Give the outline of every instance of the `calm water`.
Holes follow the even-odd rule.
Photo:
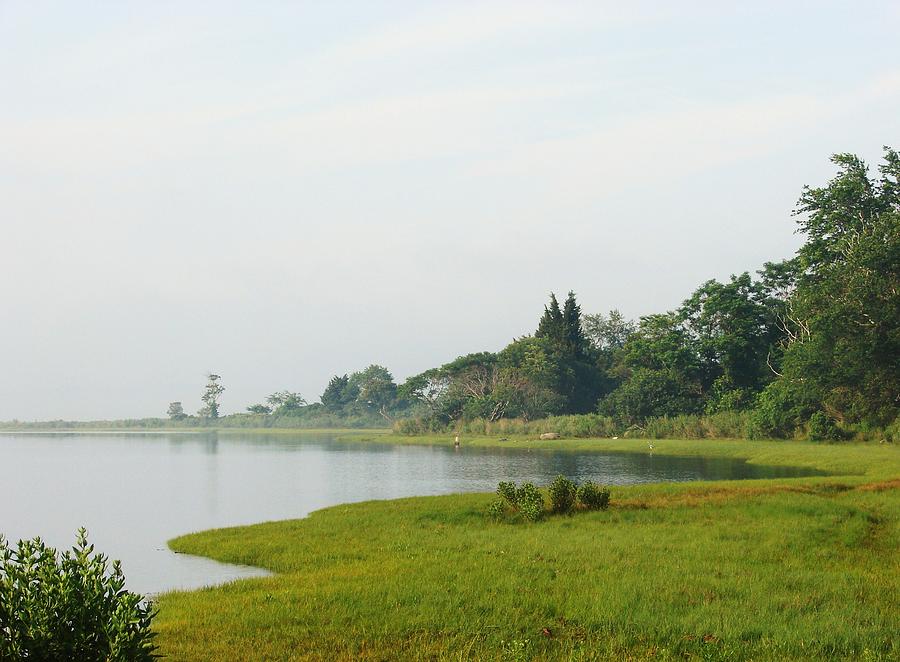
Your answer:
[[[12,540],[39,535],[56,547],[71,547],[77,527],[85,525],[96,548],[122,561],[129,588],[146,594],[174,588],[191,588],[261,573],[255,570],[169,552],[165,541],[182,533],[218,527],[300,517],[322,507],[346,502],[471,491],[492,491],[499,480],[529,480],[542,485],[558,474],[610,484],[805,475],[801,469],[760,467],[733,460],[652,456],[642,444],[639,453],[619,454],[552,452],[522,449],[462,449],[337,442],[329,436],[178,434],[0,434],[0,533]]]

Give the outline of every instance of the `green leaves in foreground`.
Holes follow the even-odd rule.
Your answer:
[[[76,546],[61,554],[38,538],[20,541],[15,549],[0,535],[0,660],[67,660],[117,662],[139,662],[156,659],[151,622],[156,613],[141,595],[124,590],[125,579],[119,561],[114,561],[110,569],[107,557],[94,551],[93,546],[88,544],[86,531],[82,528],[78,532]]]
[[[609,489],[587,480],[580,487],[573,481],[560,474],[553,480],[548,489],[551,501],[551,512],[555,514],[568,514],[579,508],[586,510],[607,510],[610,499]],[[489,506],[487,515],[496,520],[500,520],[510,511],[520,514],[525,520],[533,522],[542,519],[545,513],[545,502],[542,494],[531,482],[525,482],[518,488],[514,482],[501,481],[498,485],[497,494],[500,498]]]

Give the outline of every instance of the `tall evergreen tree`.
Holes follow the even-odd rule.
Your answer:
[[[350,386],[350,378],[346,374],[342,376],[334,376],[330,381],[320,398],[321,402],[328,411],[335,413],[341,412],[349,405],[356,401],[359,391],[355,385]]]
[[[547,338],[552,342],[556,343],[562,340],[565,334],[564,329],[565,325],[562,312],[554,292],[550,294],[550,305],[544,307],[544,313],[540,320],[535,336],[539,338]]]
[[[574,292],[570,291],[561,311],[556,295],[551,293],[549,306],[546,306],[534,337],[545,342],[548,360],[554,365],[553,373],[558,376],[554,389],[565,401],[565,411],[572,413],[582,413],[593,410],[600,395],[602,378],[593,352],[582,328],[581,311],[576,301]]]
[[[562,314],[563,323],[565,331],[565,340],[568,347],[567,348],[572,355],[578,357],[584,357],[587,353],[589,345],[582,327],[581,309],[577,302],[573,291],[569,291],[564,306]]]

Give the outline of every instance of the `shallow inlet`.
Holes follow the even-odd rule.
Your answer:
[[[311,511],[340,503],[411,496],[493,491],[500,480],[531,481],[544,485],[557,474],[614,485],[668,481],[725,480],[813,475],[817,472],[793,467],[765,467],[727,458],[653,456],[644,445],[636,445],[637,453],[547,451],[518,448],[463,448],[342,442],[327,434],[276,435],[231,433],[220,436],[214,433],[12,433],[0,435],[0,532],[10,540],[38,535],[54,547],[71,547],[77,528],[84,525],[95,548],[122,561],[129,588],[146,594],[177,588],[194,588],[267,573],[259,569],[223,564],[207,559],[172,553],[166,540],[191,531],[306,516]]]

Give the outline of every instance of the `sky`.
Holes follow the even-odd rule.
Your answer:
[[[331,376],[382,363],[401,379],[466,353],[499,348],[534,329],[550,292],[575,291],[585,313],[618,309],[631,318],[676,307],[700,284],[789,257],[801,243],[791,213],[804,184],[822,185],[833,175],[830,154],[853,151],[877,166],[883,145],[900,145],[900,2],[620,2],[59,2],[0,0],[0,420],[81,419],[164,416],[170,400],[197,411],[208,371],[223,375],[222,411],[236,412],[284,388],[316,401]]]

